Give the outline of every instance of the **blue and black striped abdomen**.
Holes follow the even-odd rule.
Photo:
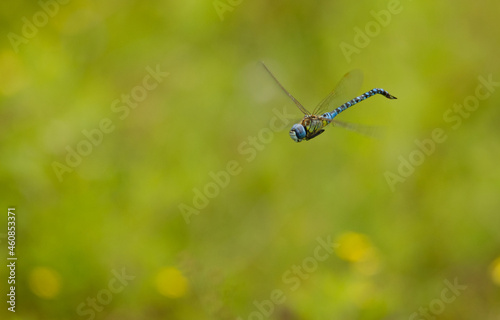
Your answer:
[[[375,88],[349,101],[337,108],[331,112],[325,114],[322,116],[332,119],[337,115],[348,108],[376,94],[380,94],[384,96],[389,99],[397,99],[397,98],[388,93],[386,90],[379,88]]]

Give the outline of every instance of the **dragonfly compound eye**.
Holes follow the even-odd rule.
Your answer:
[[[300,124],[294,124],[291,129],[289,133],[291,138],[295,141],[297,142],[301,142],[305,137],[306,135],[306,131],[304,127]]]

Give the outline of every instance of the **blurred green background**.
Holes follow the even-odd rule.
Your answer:
[[[2,258],[7,256],[7,207],[15,206],[17,232],[16,313],[9,312],[7,302],[0,309],[1,319],[433,319],[500,319],[500,170],[497,163],[500,156],[500,86],[498,1],[311,1],[87,1],[75,0],[65,3],[45,0],[1,3],[0,90],[2,213],[0,235]],[[302,115],[258,63],[263,60],[286,88],[311,110],[351,68],[364,71],[363,92],[380,86],[399,98],[374,97],[341,114],[338,119],[383,128],[385,135],[377,140],[334,127],[313,140],[295,144],[287,131]],[[1,267],[2,296],[6,299],[8,268]],[[429,143],[436,128],[447,140]],[[420,150],[415,140],[427,143],[427,155]],[[495,82],[487,90],[480,78]],[[413,171],[404,162],[414,161]]]

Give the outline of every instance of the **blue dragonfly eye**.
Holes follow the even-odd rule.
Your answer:
[[[306,131],[304,127],[300,124],[294,124],[291,129],[289,133],[291,138],[296,142],[300,142],[304,139],[306,135]]]

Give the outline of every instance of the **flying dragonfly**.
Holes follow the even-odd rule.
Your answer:
[[[352,125],[334,119],[338,114],[352,106],[376,94],[380,94],[389,99],[398,99],[385,90],[380,88],[375,88],[349,101],[345,102],[349,97],[355,95],[363,80],[363,73],[359,70],[353,70],[346,74],[344,76],[326,98],[321,101],[311,114],[300,102],[285,89],[263,62],[261,62],[265,69],[279,86],[292,100],[304,115],[304,118],[298,123],[293,125],[289,133],[290,137],[296,142],[307,141],[319,135],[325,131],[324,128],[330,124],[348,129],[353,129]],[[332,111],[328,111],[335,107]]]

